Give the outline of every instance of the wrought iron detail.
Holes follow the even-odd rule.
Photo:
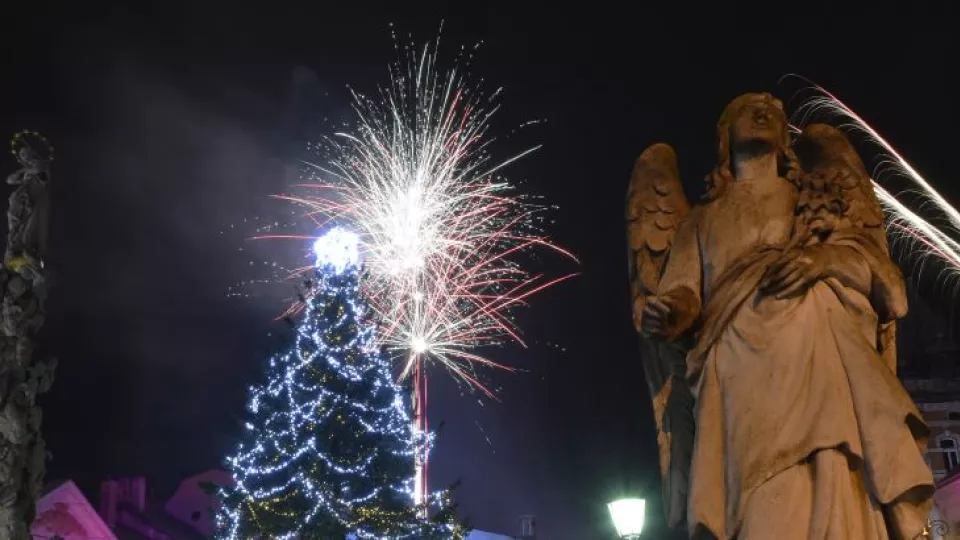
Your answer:
[[[922,540],[931,539],[935,535],[942,537],[949,533],[950,529],[949,525],[946,521],[940,520],[929,520],[924,528],[913,540]]]

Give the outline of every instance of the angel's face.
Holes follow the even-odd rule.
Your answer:
[[[21,147],[18,152],[17,155],[18,162],[22,165],[26,167],[31,167],[35,165],[37,161],[36,156],[29,148],[25,147]]]
[[[768,94],[754,94],[740,107],[731,124],[731,135],[735,146],[748,146],[755,147],[758,143],[771,149],[778,147],[784,136],[787,125],[785,115]]]

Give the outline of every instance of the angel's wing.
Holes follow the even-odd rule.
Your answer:
[[[679,224],[690,208],[682,189],[674,150],[669,145],[658,143],[647,148],[636,161],[628,188],[626,217],[628,228],[629,257],[628,261],[635,318],[642,312],[647,296],[656,294],[657,286]]]
[[[856,221],[855,226],[885,234],[883,211],[873,189],[870,177],[861,159],[847,137],[840,130],[825,124],[811,124],[805,128],[794,146],[805,172],[812,172],[831,169],[839,169],[847,172],[839,186],[842,191],[843,198],[850,205],[844,213]],[[884,250],[888,250],[884,235],[881,244]]]
[[[657,294],[657,288],[679,224],[690,208],[680,183],[675,151],[669,146],[661,143],[647,148],[636,161],[631,177],[627,197],[628,264],[635,324],[639,333],[639,320],[648,297]],[[686,352],[682,346],[654,340],[640,334],[641,358],[653,403],[660,454],[660,467],[663,484],[664,509],[671,527],[684,525],[694,433],[693,398],[684,376]]]
[[[844,211],[845,217],[850,220],[851,224],[871,236],[875,244],[880,247],[885,256],[889,256],[885,222],[882,208],[876,195],[869,175],[859,155],[847,137],[840,130],[825,124],[811,124],[804,129],[794,146],[804,171],[810,173],[832,169],[842,169],[846,174],[835,177],[840,179],[838,187],[847,206]],[[896,371],[896,321],[891,321],[880,325],[878,332],[878,347],[882,358],[891,370]]]

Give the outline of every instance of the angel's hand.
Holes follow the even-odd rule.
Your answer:
[[[668,297],[649,296],[646,300],[646,304],[641,314],[640,327],[641,331],[648,335],[656,337],[666,337],[669,329],[669,321],[673,311],[673,307]]]
[[[800,294],[817,281],[825,277],[829,264],[829,251],[821,244],[805,247],[807,248],[788,251],[779,259],[768,268],[760,285],[760,291],[764,294],[774,296],[778,299],[792,298]]]

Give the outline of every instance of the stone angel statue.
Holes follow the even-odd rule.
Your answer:
[[[16,156],[21,168],[7,177],[7,184],[16,186],[9,197],[7,242],[4,259],[5,266],[18,273],[22,268],[40,264],[46,253],[49,191],[50,160],[41,158],[33,148],[25,144],[17,149]]]
[[[843,134],[827,125],[810,125],[793,141],[781,103],[769,94],[745,94],[729,104],[718,122],[718,163],[708,177],[703,203],[690,207],[682,191],[675,152],[664,143],[649,147],[637,160],[630,182],[627,206],[629,264],[635,325],[641,336],[641,356],[654,405],[668,524],[685,528],[694,539],[807,540],[912,539],[923,530],[931,504],[934,480],[922,457],[928,431],[916,407],[895,375],[895,321],[907,312],[904,280],[888,253],[883,214],[861,160]]]

